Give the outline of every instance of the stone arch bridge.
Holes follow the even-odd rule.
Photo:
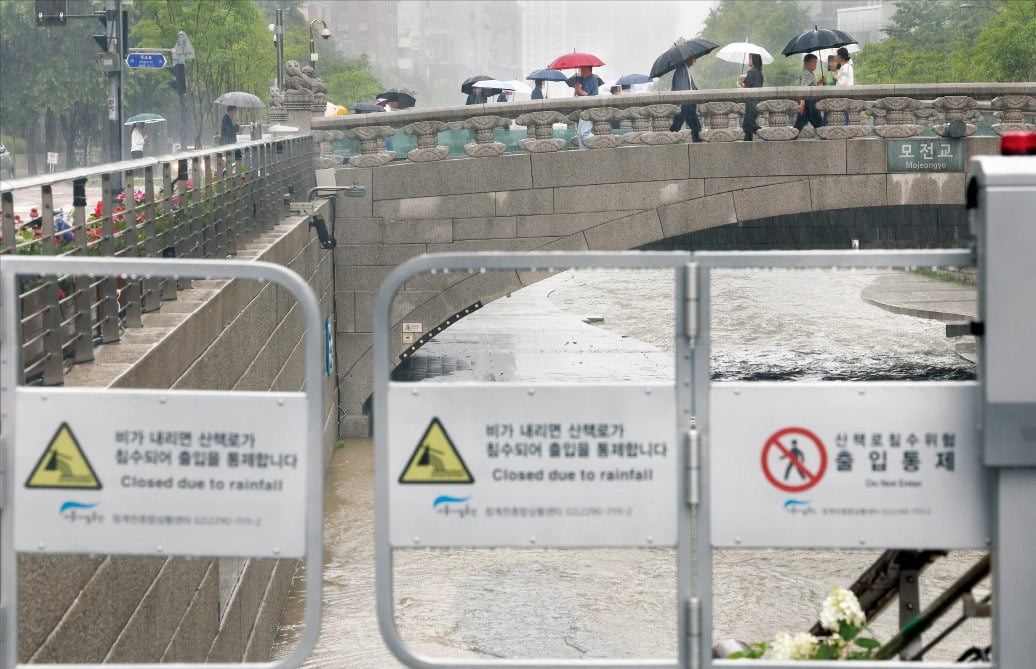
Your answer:
[[[849,98],[805,88],[704,91],[626,96],[622,106],[593,107],[585,98],[424,110],[313,120],[316,141],[324,143],[324,158],[335,163],[329,144],[342,132],[361,142],[361,153],[333,171],[338,186],[363,185],[363,196],[337,198],[338,366],[348,433],[365,435],[368,423],[362,408],[371,391],[371,326],[374,298],[381,281],[399,262],[424,253],[472,251],[569,251],[662,248],[850,248],[854,238],[863,247],[903,248],[965,246],[969,241],[962,205],[967,175],[963,170],[900,172],[889,170],[889,143],[911,138],[952,144],[964,157],[998,152],[999,133],[1022,128],[1034,109],[1035,85],[859,86]],[[414,278],[397,297],[393,314],[395,354],[404,353],[402,322],[420,322],[428,330],[477,302],[486,303],[544,277],[543,273],[510,273],[442,274]],[[801,138],[789,124],[798,96],[806,93],[825,98],[819,105],[850,124],[828,126]],[[667,131],[677,103],[696,101],[704,122],[703,143],[688,143],[686,134]],[[596,123],[588,151],[558,150],[567,144],[554,127],[584,117]],[[740,142],[739,117],[750,98],[757,100],[767,122],[762,141]],[[445,159],[451,149],[437,144],[441,131],[470,129],[475,141],[464,146],[467,158]],[[417,146],[403,161],[383,144],[395,131],[393,125],[418,138]],[[529,137],[518,142],[522,153],[509,153],[498,128],[509,118],[525,126]],[[612,133],[613,119],[628,125],[625,134]],[[982,123],[993,127],[982,136],[976,132]]]

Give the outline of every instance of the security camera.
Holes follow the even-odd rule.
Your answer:
[[[331,32],[327,27],[323,27],[325,28],[321,31],[321,37],[326,40],[330,38],[331,36]]]

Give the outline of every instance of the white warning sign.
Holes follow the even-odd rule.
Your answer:
[[[714,546],[832,548],[866,547],[887,548],[984,548],[989,535],[990,501],[987,473],[982,464],[976,410],[976,384],[972,382],[760,383],[714,383],[710,395],[709,436],[711,540]]]
[[[616,546],[673,546],[676,542],[678,452],[674,386],[670,384],[620,385],[545,385],[457,383],[443,384],[389,384],[388,471],[378,473],[389,478],[389,531],[391,544],[398,547],[431,546],[542,546],[563,547]]]
[[[15,393],[17,442],[14,446],[14,542],[16,550],[28,552],[302,558],[305,552],[306,399],[301,393],[243,393],[19,387]]]

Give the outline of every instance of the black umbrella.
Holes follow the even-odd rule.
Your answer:
[[[819,50],[839,47],[857,43],[857,40],[847,33],[836,29],[819,29],[815,26],[813,30],[805,32],[790,40],[781,53],[786,56],[802,53],[806,53]]]
[[[362,113],[385,112],[384,107],[373,103],[361,102],[348,107],[348,110],[353,113]]]
[[[566,80],[567,85],[573,88],[577,82],[582,84],[584,79],[581,75],[573,75]],[[596,78],[599,87],[605,84],[604,80],[596,74],[591,74]]]
[[[376,98],[397,102],[398,109],[404,109],[416,106],[416,99],[409,93],[399,89],[393,88],[378,94]]]
[[[693,57],[697,58],[707,54],[720,46],[701,38],[676,42],[672,47],[658,57],[653,65],[649,77],[655,78],[673,70],[688,58]]]
[[[478,82],[493,79],[493,77],[486,75],[477,75],[465,80],[462,84],[460,89],[463,94],[471,94],[473,85]]]

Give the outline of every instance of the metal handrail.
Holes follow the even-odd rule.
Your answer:
[[[295,135],[128,161],[0,182],[0,208],[2,215],[0,255],[227,258],[236,254],[238,248],[274,226],[286,211],[285,194],[305,192],[314,185],[312,136]],[[142,314],[160,309],[163,302],[176,299],[178,290],[189,287],[189,282],[146,277],[138,278],[64,276],[20,277],[19,304],[23,366],[20,383],[62,384],[65,371],[76,363],[94,360],[94,345],[119,341],[123,328],[142,327]],[[15,206],[22,198],[39,205],[38,218],[18,223]],[[88,207],[85,188],[90,179],[100,180],[101,196],[94,209]],[[55,185],[73,183],[72,204],[55,202]]]

